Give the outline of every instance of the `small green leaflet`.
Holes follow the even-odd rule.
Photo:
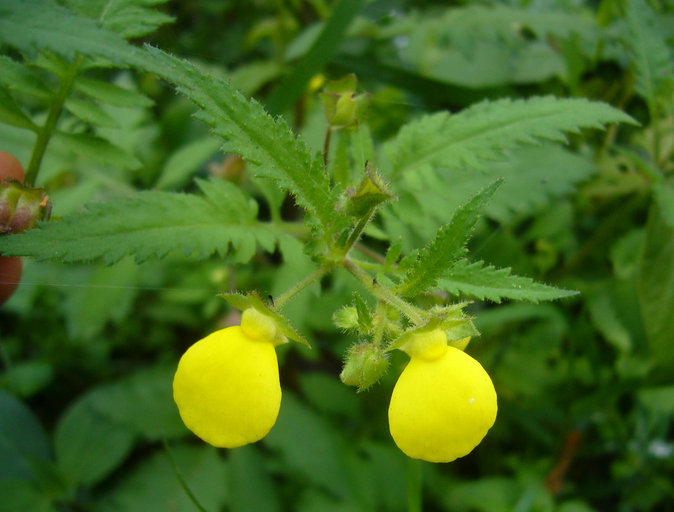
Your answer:
[[[222,297],[232,306],[243,312],[247,309],[253,308],[260,313],[273,319],[279,331],[288,338],[301,343],[311,348],[309,343],[304,336],[297,332],[286,318],[264,302],[256,292],[252,292],[248,294],[234,293],[228,293],[218,294]]]
[[[135,63],[140,64],[142,54],[139,49],[128,44],[120,35],[99,27],[94,20],[82,17],[50,0],[3,0],[0,4],[0,40],[22,52],[29,52],[37,50],[47,50],[71,61],[79,54],[91,57],[100,57],[122,66]]]
[[[493,183],[474,196],[470,201],[458,209],[449,223],[440,227],[434,240],[422,249],[417,258],[410,266],[402,281],[396,288],[396,292],[409,296],[413,296],[423,292],[435,286],[437,280],[453,262],[465,254],[466,250],[465,246],[471,235],[482,209],[501,183],[501,179]]]
[[[213,132],[224,139],[223,151],[238,154],[255,167],[257,175],[274,179],[283,188],[295,195],[297,203],[318,219],[324,227],[330,225],[337,215],[334,209],[336,195],[330,187],[329,178],[325,172],[322,158],[318,155],[313,158],[303,140],[295,136],[282,118],[274,119],[266,113],[260,104],[254,100],[248,100],[224,80],[212,76],[190,63],[148,46],[148,63],[150,70],[172,83],[201,109],[196,116],[213,128]]]
[[[633,64],[635,73],[635,89],[648,103],[651,115],[655,114],[654,110],[657,98],[663,87],[671,88],[674,84],[674,64],[664,36],[659,33],[655,20],[654,12],[648,4],[642,0],[629,0],[625,17],[628,29],[625,43]]]
[[[235,186],[226,182],[210,182],[198,181],[204,196],[158,191],[140,192],[136,197],[92,205],[85,211],[58,221],[39,223],[37,228],[18,235],[0,237],[0,252],[4,255],[31,256],[41,260],[51,259],[64,262],[87,261],[102,258],[107,265],[133,254],[139,263],[152,258],[162,258],[172,251],[181,250],[186,254],[196,253],[199,257],[204,258],[214,253],[226,255],[231,249],[235,262],[248,262],[255,253],[257,243],[266,251],[273,251],[278,237],[283,235],[271,226],[256,222],[257,205]]]
[[[438,287],[453,295],[473,297],[482,300],[488,299],[499,304],[503,299],[524,300],[535,303],[545,300],[552,300],[577,295],[576,291],[562,289],[535,282],[530,278],[511,275],[509,268],[498,269],[491,266],[485,266],[484,262],[480,261],[472,263],[465,259],[460,259],[438,280]]]
[[[395,178],[403,173],[421,168],[454,167],[461,166],[480,168],[486,161],[495,159],[505,150],[528,144],[537,144],[545,140],[566,142],[565,132],[577,133],[582,128],[603,128],[605,123],[622,122],[635,123],[631,117],[607,104],[583,99],[560,99],[550,96],[517,100],[503,99],[494,102],[484,101],[454,115],[444,112],[426,116],[403,127],[395,138],[386,144],[384,152],[391,166],[391,176]]]

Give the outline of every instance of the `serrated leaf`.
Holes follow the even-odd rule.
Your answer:
[[[252,308],[264,315],[270,317],[275,323],[279,331],[288,338],[301,343],[310,348],[312,347],[305,338],[293,328],[288,320],[262,300],[256,291],[247,294],[235,293],[224,293],[218,295],[225,299],[229,304],[243,312],[247,309]]]
[[[0,82],[10,89],[18,90],[25,94],[42,99],[49,99],[51,96],[51,92],[48,87],[44,84],[39,74],[30,69],[22,64],[17,62],[6,56],[2,55],[0,58]]]
[[[512,275],[509,268],[498,269],[491,266],[485,266],[484,262],[480,261],[472,263],[465,259],[461,259],[449,269],[438,282],[438,287],[453,295],[473,297],[482,300],[486,299],[499,303],[504,299],[523,300],[536,303],[543,300],[552,300],[577,295],[576,291],[566,290],[543,284],[534,282],[531,278]]]
[[[566,142],[565,132],[577,133],[582,128],[603,128],[606,123],[622,122],[635,123],[631,117],[607,104],[580,99],[560,99],[550,96],[516,100],[502,99],[494,102],[484,101],[454,115],[442,112],[427,116],[406,125],[393,140],[386,144],[384,151],[391,165],[391,175],[396,178],[403,173],[428,168],[465,166],[479,169],[487,161],[497,158],[503,151],[525,144],[537,144],[545,140]]]
[[[38,128],[24,112],[14,99],[7,89],[0,85],[0,122],[21,128],[37,132]]]
[[[196,116],[212,127],[213,132],[225,140],[223,151],[240,154],[255,169],[258,175],[274,179],[279,186],[291,192],[296,198],[298,204],[318,219],[324,227],[329,226],[337,216],[334,207],[336,196],[332,190],[320,156],[313,157],[302,139],[296,138],[282,118],[274,119],[267,114],[259,103],[254,100],[249,101],[224,80],[210,75],[190,63],[171,56],[159,50],[148,47],[151,70],[173,84],[201,109]]]
[[[152,106],[154,102],[150,98],[139,92],[121,87],[115,84],[98,80],[78,77],[74,84],[74,88],[80,92],[89,96],[101,102],[122,107],[147,107]]]
[[[628,30],[625,42],[635,70],[635,90],[654,108],[657,97],[663,86],[667,85],[671,88],[674,84],[674,63],[665,39],[660,33],[656,24],[654,12],[644,0],[630,0],[627,5],[626,14],[626,19]]]
[[[85,133],[73,133],[57,132],[54,137],[54,140],[59,142],[67,149],[77,155],[82,155],[91,160],[99,163],[103,165],[127,169],[138,169],[142,164],[135,157],[118,146],[114,145],[106,139],[98,136]]]
[[[6,255],[21,255],[66,262],[87,261],[102,258],[106,264],[111,264],[128,255],[134,255],[137,262],[166,256],[169,252],[180,249],[186,254],[196,253],[199,257],[204,258],[216,252],[224,256],[231,250],[235,261],[246,262],[254,255],[257,242],[267,251],[273,251],[278,233],[271,226],[256,222],[257,207],[242,191],[230,183],[198,181],[205,196],[155,191],[140,192],[133,198],[90,205],[88,210],[59,221],[38,224],[37,228],[18,235],[5,236],[0,239],[0,252]]]
[[[141,53],[138,49],[130,45],[118,34],[102,28],[93,20],[82,17],[50,0],[4,0],[0,5],[0,41],[5,43],[23,52],[31,52],[48,50],[72,62],[76,54],[103,58],[122,66],[140,63]]]
[[[94,126],[115,127],[119,127],[118,123],[99,106],[91,101],[71,97],[66,100],[65,107],[69,112],[81,120]]]
[[[432,288],[451,264],[465,253],[465,246],[470,237],[481,212],[485,205],[501,183],[500,179],[484,189],[477,194],[468,202],[457,210],[449,223],[440,227],[434,240],[424,247],[407,271],[402,281],[396,288],[396,292],[409,296],[413,296]]]

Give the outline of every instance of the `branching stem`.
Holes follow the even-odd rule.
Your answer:
[[[327,264],[322,266],[286,291],[278,297],[274,299],[274,308],[279,309],[290,299],[309,285],[320,278],[335,266],[332,264]]]
[[[411,320],[414,324],[418,325],[422,323],[424,319],[422,314],[418,309],[401,298],[387,288],[377,283],[372,277],[349,258],[345,258],[342,265],[357,278],[370,293],[379,299],[395,307]]]

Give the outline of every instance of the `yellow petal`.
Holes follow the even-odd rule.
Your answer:
[[[477,361],[460,350],[447,345],[445,353],[434,359],[413,357],[398,379],[392,395],[389,410],[389,423],[392,436],[398,447],[408,456],[433,462],[449,462],[468,454],[479,444],[495,421],[497,410],[496,394],[490,377]]]
[[[266,435],[275,423],[280,408],[281,392],[276,354],[272,342],[252,338],[246,335],[239,325],[218,331],[192,345],[181,358],[173,382],[173,395],[183,421],[190,430],[203,440],[215,446],[231,448],[257,441]]]

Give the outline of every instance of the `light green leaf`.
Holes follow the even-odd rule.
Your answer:
[[[26,115],[7,89],[0,85],[0,122],[21,128],[31,130],[37,132],[38,128],[27,115]]]
[[[122,66],[139,63],[141,54],[138,49],[130,45],[119,35],[99,27],[95,21],[80,16],[50,0],[4,0],[0,5],[0,41],[5,43],[23,52],[31,52],[35,50],[47,50],[71,61],[79,54],[91,57],[100,57]]]
[[[117,323],[122,321],[129,312],[134,299],[138,293],[138,280],[140,269],[131,258],[126,258],[111,266],[95,266],[83,285],[72,290],[66,297],[64,307],[69,335],[75,340],[91,340],[101,333],[109,322]]]
[[[439,229],[434,240],[424,247],[407,271],[401,283],[397,286],[396,291],[408,296],[416,295],[432,288],[447,269],[466,252],[465,246],[470,237],[481,212],[485,205],[501,183],[500,179],[484,189],[456,211],[450,222]]]
[[[64,4],[81,15],[99,21],[103,27],[119,34],[126,38],[135,38],[143,36],[155,31],[161,25],[171,22],[175,19],[168,15],[150,8],[155,5],[166,3],[166,0],[64,0]]]
[[[637,290],[641,312],[653,361],[662,368],[669,369],[674,368],[674,340],[672,336],[674,329],[674,262],[674,228],[667,220],[657,201],[651,207],[646,231],[646,235],[637,274]]]
[[[403,127],[397,136],[385,146],[384,151],[390,164],[391,176],[396,178],[403,173],[428,168],[465,166],[480,169],[485,162],[497,158],[503,151],[525,144],[537,144],[545,140],[566,142],[565,132],[577,133],[582,128],[603,128],[605,123],[622,122],[635,123],[629,116],[607,104],[580,99],[560,99],[550,96],[516,100],[502,99],[494,102],[484,101],[454,115],[444,112],[426,116]]]
[[[256,222],[257,205],[234,185],[224,182],[198,182],[205,196],[155,191],[139,192],[136,197],[91,205],[87,211],[67,217],[60,221],[43,222],[35,229],[16,235],[1,237],[0,252],[7,255],[21,255],[66,262],[87,261],[102,258],[107,265],[113,263],[132,253],[138,263],[151,258],[162,258],[172,251],[180,249],[186,254],[196,253],[199,257],[204,258],[216,252],[224,256],[231,250],[235,261],[246,262],[254,255],[257,242],[267,251],[273,251],[278,234],[272,226]]]
[[[152,106],[154,102],[149,98],[143,94],[136,91],[119,86],[115,84],[99,80],[78,77],[74,83],[74,88],[80,92],[98,101],[112,105],[123,107],[147,107]]]
[[[100,481],[124,461],[132,449],[135,437],[133,431],[103,416],[95,411],[93,404],[97,390],[94,390],[72,404],[60,419],[55,432],[55,452],[58,466],[73,480],[79,484],[91,485]]]
[[[625,42],[633,64],[635,73],[635,90],[646,100],[653,116],[658,95],[662,92],[662,87],[667,87],[671,91],[674,84],[674,63],[664,36],[659,32],[653,11],[645,0],[629,0],[627,4],[626,19],[628,29]]]
[[[176,188],[184,185],[196,173],[200,166],[218,151],[220,145],[219,141],[211,137],[205,137],[188,143],[181,147],[173,153],[166,163],[162,172],[155,186],[158,189],[165,189]]]
[[[17,90],[22,93],[42,99],[49,99],[51,96],[51,92],[48,87],[44,84],[38,73],[6,56],[2,55],[0,58],[0,82],[9,88]]]
[[[99,106],[96,103],[78,98],[71,97],[66,100],[65,107],[69,112],[84,122],[97,126],[112,127],[119,127],[118,123]]]
[[[71,133],[57,132],[54,137],[54,140],[61,144],[68,150],[77,155],[81,155],[95,162],[113,167],[128,169],[137,169],[142,165],[135,157],[118,146],[114,145],[106,139],[98,136],[84,133]]]
[[[482,300],[486,299],[499,303],[504,299],[523,300],[536,303],[543,300],[552,300],[577,295],[576,291],[566,290],[543,284],[534,282],[531,278],[512,275],[509,268],[498,269],[491,266],[486,266],[482,261],[471,263],[465,259],[461,259],[448,270],[438,281],[438,287],[453,295],[473,297]]]
[[[173,84],[201,109],[197,116],[212,127],[213,132],[225,140],[223,151],[240,154],[253,167],[258,175],[275,179],[279,186],[290,191],[300,205],[317,218],[324,227],[329,226],[336,218],[335,208],[336,196],[332,190],[320,156],[312,157],[304,141],[292,133],[283,118],[274,119],[267,114],[259,103],[254,100],[249,101],[224,80],[212,76],[190,63],[171,56],[156,49],[148,48],[151,70]]]

